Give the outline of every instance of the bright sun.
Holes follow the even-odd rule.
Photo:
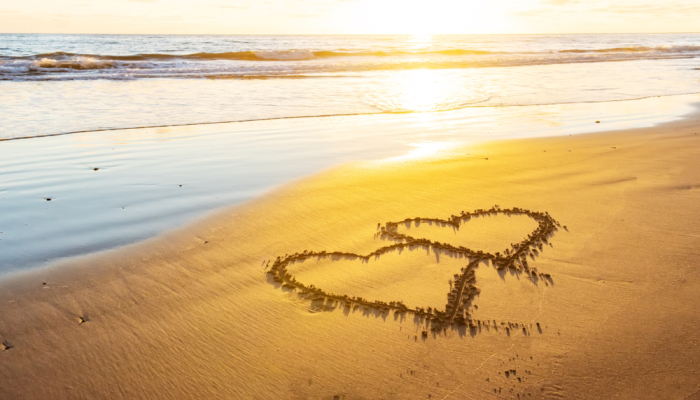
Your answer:
[[[356,31],[360,30],[366,33],[399,34],[412,34],[418,36],[445,33],[499,33],[506,27],[506,19],[501,9],[497,8],[493,2],[489,2],[470,0],[434,0],[429,2],[414,0],[360,0],[353,2],[349,2],[348,8],[343,10],[342,21],[338,21],[343,25],[350,24]]]

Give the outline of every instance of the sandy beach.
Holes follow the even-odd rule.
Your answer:
[[[176,398],[397,399],[569,398],[700,399],[700,316],[696,311],[700,293],[700,230],[699,113],[680,120],[648,128],[565,136],[483,142],[382,160],[345,164],[283,186],[255,200],[215,212],[203,220],[133,245],[78,258],[4,278],[0,284],[0,351],[0,399],[172,399]],[[545,240],[527,246],[527,269],[521,263],[501,268],[490,259],[452,250],[460,247],[502,256],[537,230],[539,221],[516,210],[531,210],[549,225]],[[284,268],[298,281],[351,300],[343,301],[277,283],[270,271],[278,258],[306,252],[314,256],[298,257]],[[430,320],[416,308],[448,309],[452,286],[467,300],[457,303],[472,322]],[[317,254],[324,251],[370,255],[381,247],[398,244],[397,233],[429,241],[361,259]],[[397,310],[396,301],[414,311]],[[472,213],[489,209],[509,212]],[[435,219],[457,221],[454,226]]]

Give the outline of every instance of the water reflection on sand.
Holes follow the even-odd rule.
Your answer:
[[[276,186],[342,163],[359,161],[410,162],[417,159],[442,157],[458,145],[486,140],[574,134],[649,126],[678,118],[692,111],[697,94],[619,102],[542,106],[479,108],[446,112],[291,119],[236,123],[107,131],[0,142],[0,273],[37,266],[58,258],[89,253],[135,242],[176,227],[216,209],[251,199]],[[475,146],[474,156],[483,157]]]

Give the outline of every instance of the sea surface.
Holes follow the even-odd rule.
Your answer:
[[[50,35],[0,34],[0,274],[19,272],[63,259],[127,245],[184,225],[218,209],[259,197],[275,187],[346,162],[409,162],[417,158],[433,156],[455,145],[486,140],[574,134],[651,126],[684,117],[695,110],[700,94],[700,34],[602,35],[335,36],[258,36]]]
[[[700,92],[700,34],[532,35],[352,36],[60,35],[0,34],[0,138],[12,138],[102,129],[221,122],[306,116],[439,111],[486,106],[552,104],[619,100]]]

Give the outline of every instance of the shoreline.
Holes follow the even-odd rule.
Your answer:
[[[34,275],[45,273],[60,274],[64,265],[73,263],[84,264],[85,260],[104,259],[142,247],[147,247],[182,236],[187,232],[200,229],[213,223],[226,215],[236,217],[247,212],[248,208],[256,208],[258,203],[265,203],[278,196],[280,192],[285,192],[331,174],[356,168],[383,168],[389,165],[391,169],[397,165],[408,165],[429,162],[436,160],[453,160],[455,152],[465,148],[496,147],[500,144],[516,144],[521,141],[531,141],[563,138],[567,136],[522,137],[503,139],[483,140],[468,144],[464,142],[448,143],[445,147],[440,146],[425,153],[420,152],[413,158],[411,153],[382,159],[358,160],[341,164],[284,182],[269,189],[263,194],[243,201],[214,209],[181,225],[163,231],[155,235],[136,242],[85,254],[71,255],[57,259],[43,265],[17,270],[0,275],[0,287],[6,281],[16,284]],[[700,101],[691,104],[695,111],[683,115],[680,119],[664,122],[658,125],[643,128],[579,133],[574,136],[595,137],[602,137],[607,135],[624,134],[630,131],[634,133],[660,129],[676,131],[678,127],[686,128],[696,119],[700,120]],[[91,271],[84,270],[80,272],[91,274]],[[318,118],[316,117],[297,117],[301,118]],[[700,137],[700,126],[697,131]],[[473,157],[474,153],[466,156]],[[259,122],[257,121],[242,121],[246,122]],[[228,124],[238,124],[233,122]]]
[[[697,112],[677,121],[646,128],[574,135],[462,143],[416,157],[344,164],[278,187],[262,197],[212,214],[184,227],[126,247],[64,261],[61,265],[0,280],[0,340],[8,348],[0,353],[0,371],[7,379],[1,398],[147,398],[238,397],[312,398],[397,396],[401,398],[507,396],[586,398],[680,398],[696,393],[700,374],[693,363],[700,351],[690,344],[700,341],[700,318],[695,310],[700,290],[698,218],[700,131]],[[473,334],[454,328],[423,336],[426,321],[368,309],[346,310],[343,305],[324,301],[323,308],[310,305],[308,299],[277,286],[266,277],[265,262],[281,255],[323,250],[367,254],[393,241],[377,234],[377,224],[419,217],[441,218],[464,211],[489,208],[496,204],[545,212],[566,226],[528,262],[553,281],[533,281],[508,268],[502,275],[487,262],[474,267],[476,293],[468,312],[478,324]],[[330,259],[319,265],[308,260],[293,266],[295,276],[335,292],[384,301],[403,299],[409,307],[443,300],[448,278],[468,261],[431,249],[396,251],[365,264]],[[514,219],[484,216],[476,236],[469,236],[469,222],[456,231],[422,223],[420,227],[398,225],[432,241],[455,245],[509,247]],[[497,321],[515,325],[487,325],[484,321]],[[31,384],[40,375],[42,385]]]
[[[610,100],[548,103],[522,104],[484,105],[472,104],[458,108],[428,111],[386,111],[359,113],[310,115],[237,120],[175,124],[153,125],[96,129],[64,132],[49,134],[18,137],[0,138],[0,142],[16,140],[36,139],[50,137],[78,134],[87,134],[100,132],[121,131],[164,128],[191,127],[222,124],[230,124],[252,122],[263,122],[313,118],[353,117],[383,115],[448,113],[473,108],[489,108],[498,109],[503,108],[536,107],[569,105],[586,104],[625,102],[644,100],[661,97],[673,97],[699,95],[700,92],[689,92],[687,93],[680,93],[656,95],[652,95],[634,98]]]
[[[219,124],[206,126],[113,131],[70,135],[33,141],[8,141],[2,144],[7,154],[0,163],[6,177],[1,202],[7,212],[0,235],[0,274],[39,266],[66,257],[78,256],[131,244],[182,226],[214,211],[257,198],[280,186],[343,164],[379,160],[408,160],[440,152],[456,145],[523,137],[542,137],[648,126],[681,118],[695,108],[698,95],[689,95],[620,102],[514,108],[469,109],[441,113],[309,118]]]

